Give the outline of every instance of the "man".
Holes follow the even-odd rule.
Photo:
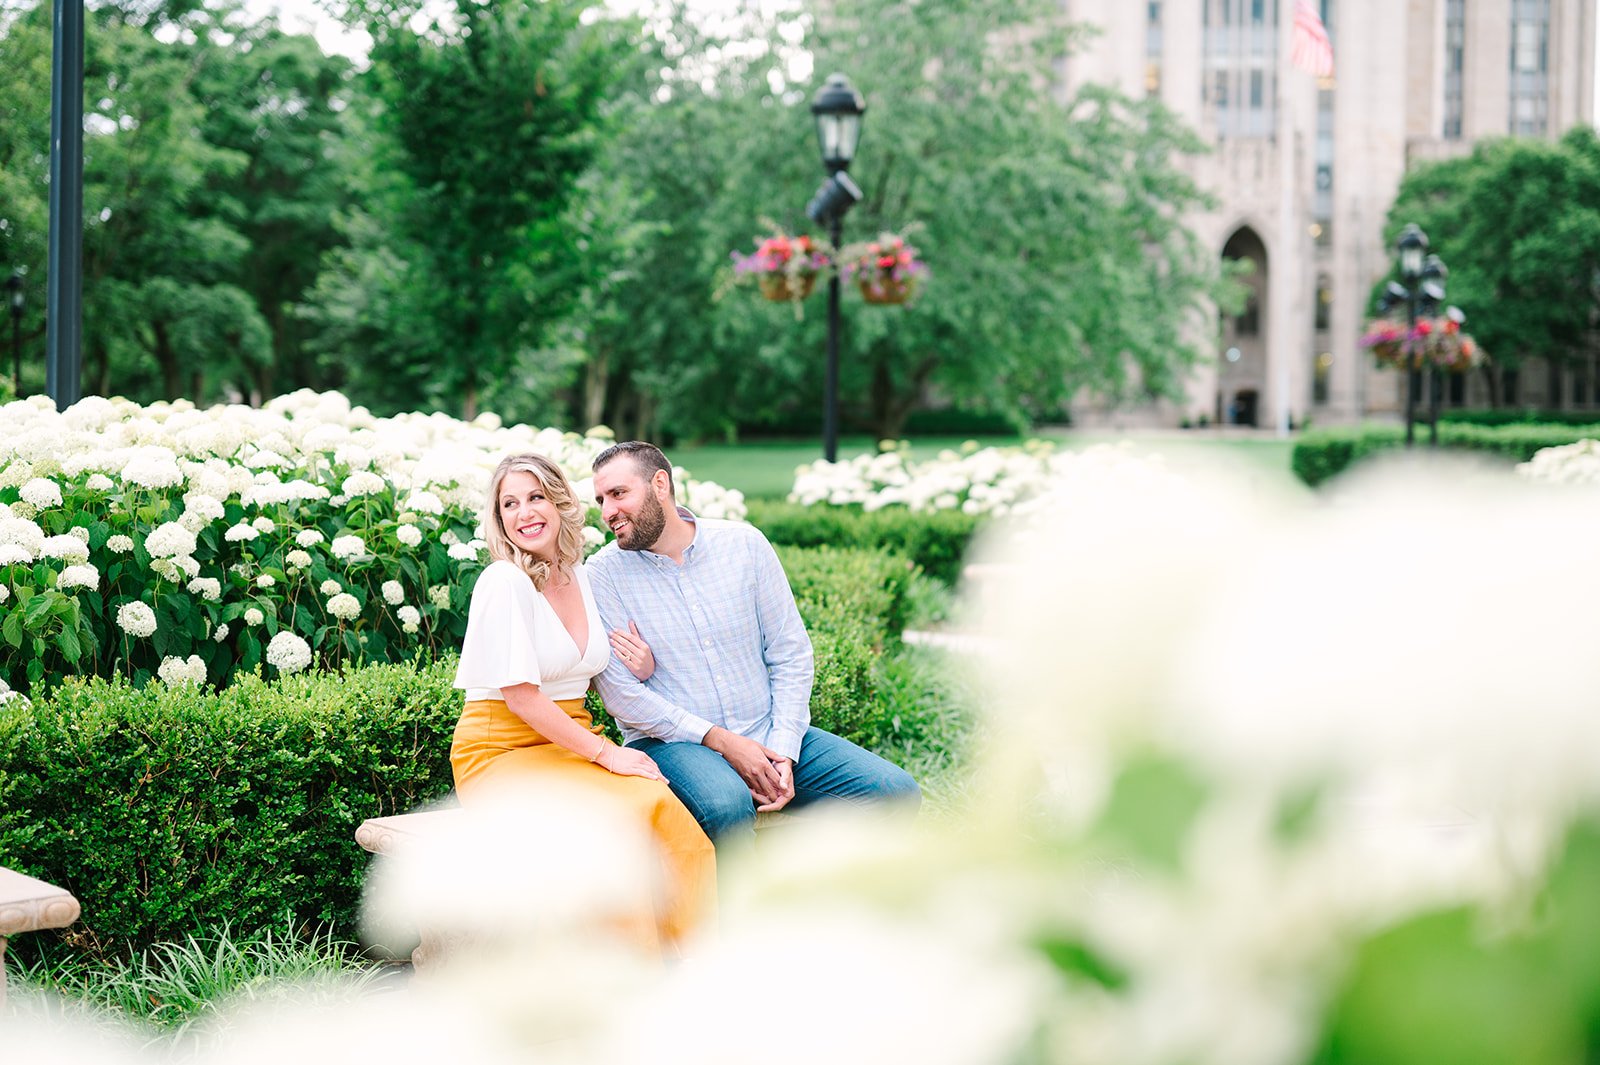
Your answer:
[[[648,753],[714,843],[752,839],[756,812],[803,807],[830,798],[859,804],[889,800],[920,802],[920,789],[906,771],[851,743],[808,724],[814,665],[811,646],[777,555],[760,531],[744,523],[699,518],[676,504],[670,465],[658,447],[629,441],[606,449],[594,461],[594,489],[605,521],[617,538],[588,561],[590,582],[602,620],[609,629],[627,632],[631,623],[649,644],[656,668],[645,682],[633,677],[627,662],[616,657],[595,681],[609,711],[622,727],[627,745]]]

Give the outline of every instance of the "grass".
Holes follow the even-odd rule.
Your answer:
[[[760,440],[737,444],[709,444],[672,448],[668,457],[700,480],[708,480],[742,492],[749,499],[784,499],[793,485],[795,467],[823,457],[819,440]],[[1187,432],[1065,433],[1042,437],[1072,450],[1105,443],[1129,442],[1140,449],[1160,454],[1177,461],[1192,458],[1231,460],[1262,476],[1290,478],[1291,440],[1261,435],[1246,435],[1225,431],[1196,430]],[[913,457],[924,460],[934,458],[943,449],[958,449],[967,439],[975,439],[980,446],[1014,446],[1023,442],[1023,437],[968,437],[944,436],[911,439]],[[866,436],[851,436],[840,440],[839,457],[841,461],[877,452],[876,441]]]
[[[357,947],[322,931],[301,935],[266,932],[236,939],[225,929],[218,933],[154,946],[131,958],[104,963],[73,959],[26,964],[6,959],[11,986],[10,1009],[42,1019],[66,1015],[109,1029],[143,1026],[150,1044],[193,1049],[223,1028],[227,1008],[241,1004],[294,1000],[341,1000],[369,990],[383,977],[383,968],[360,958]]]

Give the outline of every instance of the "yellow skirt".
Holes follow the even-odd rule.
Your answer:
[[[500,700],[469,700],[454,731],[451,760],[456,790],[465,806],[496,784],[523,774],[602,789],[610,799],[620,801],[649,827],[663,861],[667,897],[654,900],[654,916],[642,938],[654,941],[646,945],[675,951],[716,904],[715,855],[713,845],[690,813],[664,783],[642,777],[616,775],[540,735]],[[573,720],[592,733],[600,733],[580,698],[555,701]]]

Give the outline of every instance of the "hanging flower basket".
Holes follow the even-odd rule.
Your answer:
[[[876,305],[902,305],[914,296],[927,267],[918,257],[917,249],[906,242],[904,236],[886,232],[873,241],[849,246],[841,250],[840,257],[846,276],[855,280],[864,302]]]
[[[815,286],[817,273],[806,273],[793,277],[780,273],[759,274],[759,285],[761,293],[766,299],[777,302],[804,299],[810,295]]]
[[[905,303],[914,294],[917,284],[916,277],[897,278],[885,276],[871,277],[857,277],[858,288],[865,303],[879,305],[896,305]]]
[[[1371,351],[1380,366],[1417,369],[1428,365],[1447,372],[1463,372],[1487,364],[1487,356],[1471,336],[1462,331],[1460,312],[1453,310],[1437,319],[1424,318],[1417,321],[1414,328],[1408,329],[1404,324],[1382,319],[1374,321],[1359,343]]]
[[[758,240],[753,254],[732,253],[733,267],[732,282],[754,279],[761,293],[766,299],[776,302],[794,302],[797,317],[800,313],[799,303],[813,291],[818,275],[832,267],[831,249],[807,235],[789,235],[774,225],[772,236]]]

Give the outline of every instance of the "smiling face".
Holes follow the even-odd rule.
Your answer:
[[[595,470],[594,489],[604,522],[612,531],[620,548],[633,551],[648,550],[660,539],[666,524],[665,510],[657,494],[657,485],[644,477],[635,462],[630,457],[620,456]]]
[[[500,484],[496,499],[496,515],[508,541],[523,551],[547,560],[555,560],[561,520],[557,507],[547,496],[544,484],[529,471],[515,469],[506,473]]]

